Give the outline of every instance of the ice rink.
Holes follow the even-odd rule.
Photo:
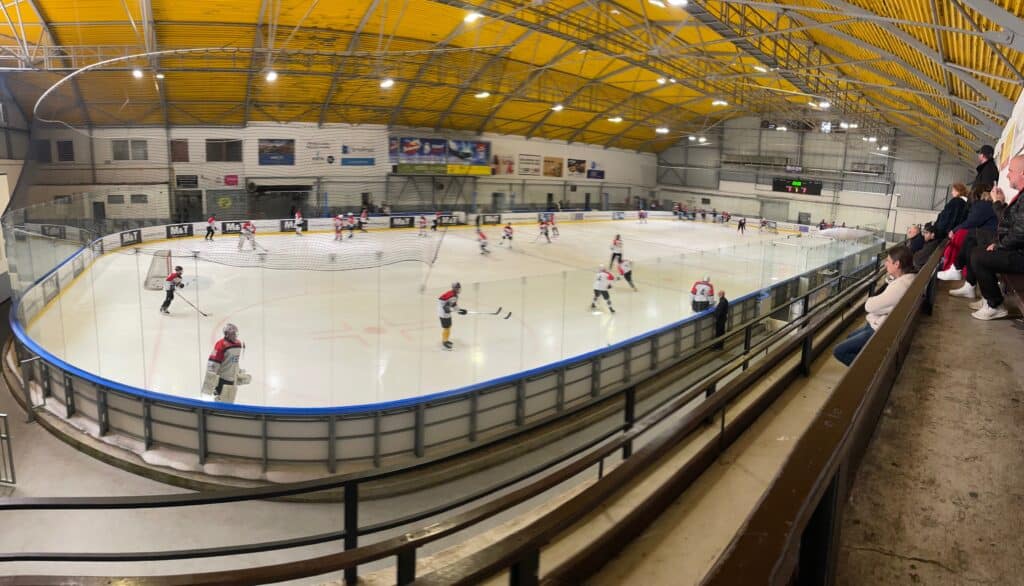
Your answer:
[[[536,225],[517,225],[513,248],[499,246],[500,226],[486,226],[492,254],[481,256],[472,227],[456,227],[421,239],[411,230],[373,231],[339,243],[328,233],[258,235],[267,253],[237,252],[235,236],[219,235],[211,244],[200,237],[146,244],[139,253],[125,248],[102,256],[27,327],[30,336],[55,355],[83,369],[121,383],[178,396],[198,398],[206,359],[226,322],[236,323],[246,347],[241,364],[252,376],[252,384],[238,388],[237,404],[320,407],[384,402],[458,388],[575,356],[676,321],[690,314],[689,289],[694,281],[706,275],[732,299],[852,252],[856,244],[819,238],[758,234],[756,227],[741,235],[726,225],[653,218],[648,224],[616,221],[559,224],[561,235],[550,244],[538,238]],[[180,299],[174,300],[169,317],[157,312],[165,293],[142,288],[155,249],[170,249],[190,285],[180,292],[210,316],[204,318]],[[621,233],[625,257],[634,260],[635,293],[620,279],[610,293],[617,313],[611,315],[601,301],[596,312],[589,310],[595,269],[609,262],[611,240]],[[510,320],[489,316],[454,316],[453,351],[442,350],[436,300],[455,280],[462,282],[461,306],[472,310],[513,312]],[[312,270],[354,259],[378,265],[399,248],[408,256],[436,258],[435,264],[413,261],[349,270]],[[283,270],[269,266],[302,267],[306,270]],[[202,259],[229,259],[227,264]]]

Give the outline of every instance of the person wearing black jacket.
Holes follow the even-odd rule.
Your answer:
[[[1004,210],[996,234],[995,242],[984,249],[977,247],[971,256],[966,284],[956,291],[961,293],[954,296],[973,297],[973,288],[975,284],[979,287],[986,303],[971,316],[981,320],[990,320],[1004,317],[1009,313],[1003,306],[1004,298],[996,276],[1002,273],[1024,273],[1024,198],[1018,196]],[[1016,190],[1024,189],[1024,155],[1019,155],[1010,160],[1008,172],[1008,178],[1012,187]],[[965,291],[968,286],[970,295]]]
[[[912,253],[916,253],[923,247],[925,240],[922,234],[920,225],[914,225],[909,226],[907,233],[907,245],[910,249]]]
[[[977,173],[971,187],[981,187],[983,191],[989,191],[998,183],[999,177],[999,170],[993,158],[994,154],[994,150],[992,146],[988,145],[984,145],[977,150],[979,164],[976,168]]]
[[[716,337],[723,336],[726,332],[729,309],[729,303],[724,290],[720,290],[718,294],[718,299],[714,312],[716,329],[715,332]],[[724,340],[721,340],[713,345],[711,349],[720,350],[724,348]]]
[[[937,234],[944,236],[948,234],[953,228],[965,220],[968,214],[968,203],[967,198],[968,192],[966,186],[961,183],[954,183],[951,188],[951,197],[935,220],[934,225]]]
[[[986,247],[993,241],[998,223],[997,216],[988,192],[976,196],[976,190],[972,189],[970,199],[971,201],[968,216],[963,222],[953,228],[949,234],[951,240],[959,230],[965,230],[959,249],[955,254],[954,262],[945,270],[938,272],[937,277],[941,280],[958,280],[962,279],[961,270],[969,264],[971,254],[976,246]]]
[[[934,251],[943,240],[936,235],[933,225],[927,222],[923,227],[922,232],[924,243],[921,249],[914,253],[913,260],[914,271],[919,271],[924,265]]]

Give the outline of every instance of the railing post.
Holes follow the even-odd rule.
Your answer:
[[[261,425],[261,445],[262,469],[266,473],[269,465],[269,443],[268,420],[266,415],[260,415]]]
[[[381,459],[381,428],[380,411],[375,411],[373,418],[373,461],[374,467],[380,467]]]
[[[205,464],[207,455],[207,447],[206,424],[205,409],[197,409],[197,416],[198,448],[198,456],[200,464]]]
[[[592,362],[591,373],[591,396],[596,397],[600,395],[601,362],[601,355],[594,357]]]
[[[344,550],[347,551],[358,547],[358,484],[353,481],[344,485]],[[356,584],[358,580],[358,567],[349,567],[344,570],[344,579],[347,584]]]
[[[420,403],[416,405],[415,412],[414,435],[414,452],[416,457],[420,457],[424,456],[425,410],[424,404]]]
[[[564,410],[565,396],[565,367],[561,367],[557,372],[556,389],[556,412],[560,413]]]
[[[66,414],[66,418],[70,419],[75,414],[76,410],[75,406],[74,387],[72,378],[68,373],[64,373],[63,379],[64,383],[65,406]]]
[[[328,443],[328,468],[330,473],[335,473],[337,464],[336,447],[336,416],[331,414],[328,418]]]
[[[23,387],[22,391],[24,395],[26,408],[26,422],[33,422],[35,418],[34,406],[32,400],[30,383],[32,376],[31,355],[27,358],[20,361],[20,365]],[[19,345],[15,344],[16,352],[16,360],[23,354],[29,355],[28,351],[18,352]]]
[[[107,390],[100,386],[97,386],[97,407],[98,433],[101,437],[105,435],[109,432],[109,416],[107,400]]]
[[[539,584],[539,549],[534,549],[526,554],[523,558],[514,563],[510,568],[509,575],[509,586],[535,586]]]
[[[624,394],[624,420],[623,431],[627,432],[632,429],[635,419],[635,386],[628,387]],[[622,449],[623,459],[628,459],[632,453],[632,441],[626,441],[623,445]]]
[[[142,399],[143,419],[144,441],[144,448],[147,450],[151,448],[153,441],[151,403],[146,399]]]
[[[655,370],[657,366],[658,358],[658,340],[660,337],[660,335],[656,335],[651,337],[650,344],[650,349],[649,353],[650,359],[650,370]]]
[[[748,325],[744,330],[744,355],[747,356],[752,346],[752,325]],[[749,365],[749,359],[743,361],[742,370],[746,370]]]
[[[525,408],[526,396],[525,383],[524,379],[521,378],[517,381],[515,393],[515,424],[518,428],[525,424]]]
[[[802,375],[806,377],[810,376],[811,372],[812,346],[812,341],[813,331],[806,331],[803,340],[802,345],[800,369]]]
[[[397,556],[397,586],[403,586],[413,583],[416,577],[416,549],[410,548],[399,552]]]
[[[470,404],[469,411],[469,442],[475,442],[477,438],[478,418],[478,391],[473,391],[469,397]]]

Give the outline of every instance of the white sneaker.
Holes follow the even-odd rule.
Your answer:
[[[969,304],[969,309],[976,311],[981,309],[985,306],[986,302],[984,299],[979,299]]]
[[[944,270],[937,273],[937,279],[945,281],[957,281],[962,279],[961,271],[954,266],[951,265],[949,269]]]
[[[975,299],[975,287],[965,281],[964,285],[959,288],[955,289],[949,291],[949,295],[956,297],[971,299]]]
[[[981,320],[991,320],[1003,318],[1008,315],[1008,311],[1001,306],[997,308],[993,308],[986,303],[985,303],[983,307],[972,314],[972,317]]]

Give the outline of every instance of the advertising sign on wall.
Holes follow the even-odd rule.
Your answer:
[[[449,175],[491,175],[491,167],[479,165],[455,164],[448,164],[446,167],[446,173]]]
[[[442,175],[447,174],[447,166],[443,164],[411,163],[399,163],[397,166],[397,173],[402,174],[419,174]]]
[[[581,177],[585,176],[586,170],[586,160],[570,158],[567,160],[568,168],[568,175],[571,177]]]
[[[237,186],[239,182],[239,178],[238,175],[225,175],[223,179],[224,186]]]
[[[335,152],[335,143],[328,141],[307,141],[305,144],[306,151],[310,153],[310,160],[316,164],[333,164],[336,158],[333,153]]]
[[[226,221],[221,223],[221,230],[222,234],[236,234],[241,232],[241,228],[242,222],[238,221]]]
[[[543,157],[543,175],[550,177],[563,177],[564,159],[560,157]]]
[[[258,165],[295,165],[295,141],[292,139],[258,139]]]
[[[476,165],[486,165],[489,163],[490,147],[490,143],[485,141],[455,140],[447,141],[448,162],[456,164],[461,163]]]
[[[492,161],[492,167],[495,175],[515,175],[515,167],[514,158],[510,155],[494,155]]]
[[[343,157],[341,161],[341,166],[375,166],[375,157]]]
[[[136,230],[125,231],[120,233],[120,242],[122,247],[137,244],[141,242],[141,230],[136,229]]]
[[[414,217],[410,216],[393,216],[389,218],[391,228],[409,228],[413,227],[414,223]]]
[[[193,236],[193,225],[188,223],[183,224],[166,225],[166,238],[170,239]]]
[[[605,179],[605,172],[600,164],[596,161],[591,161],[589,167],[586,172],[586,177],[589,179],[598,179],[602,180]]]
[[[518,157],[518,165],[519,167],[518,174],[524,176],[540,176],[542,169],[542,157],[538,155],[526,154],[520,154]]]

